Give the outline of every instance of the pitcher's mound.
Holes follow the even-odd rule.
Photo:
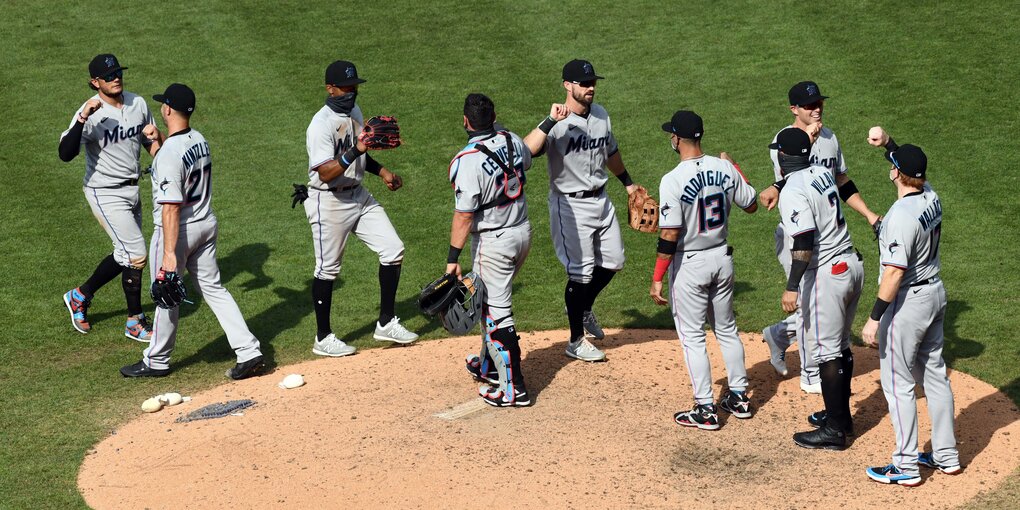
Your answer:
[[[954,370],[950,376],[956,397],[957,431],[964,472],[956,477],[923,469],[924,485],[912,489],[878,484],[865,477],[865,467],[889,464],[894,438],[879,380],[876,350],[857,347],[853,403],[857,436],[849,449],[842,452],[807,450],[795,446],[790,435],[809,428],[805,416],[823,407],[820,396],[801,393],[797,376],[779,379],[768,362],[768,350],[757,334],[743,334],[755,416],[745,421],[721,414],[722,430],[712,432],[679,427],[671,420],[674,412],[692,406],[691,386],[674,332],[654,330],[609,330],[606,340],[594,342],[607,352],[608,362],[591,364],[565,357],[565,332],[540,332],[523,335],[524,370],[533,407],[500,410],[478,404],[477,386],[464,369],[463,356],[480,348],[477,336],[430,341],[407,347],[369,350],[350,357],[311,361],[194,395],[193,401],[133,420],[97,446],[86,458],[79,476],[80,491],[93,508],[672,508],[807,508],[828,500],[854,508],[895,506],[903,508],[953,507],[998,484],[1017,468],[1020,413],[1011,401],[989,385]],[[207,403],[251,397],[258,403],[239,416],[177,424],[174,419]],[[726,378],[718,345],[709,337],[717,398]],[[308,385],[287,391],[276,386],[285,374],[303,373]],[[929,429],[925,399],[919,399],[922,447],[928,446]],[[794,349],[788,355],[791,372],[800,366]]]

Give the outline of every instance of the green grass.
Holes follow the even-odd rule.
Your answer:
[[[59,295],[85,279],[110,247],[80,194],[82,159],[66,165],[56,157],[57,138],[86,97],[86,64],[97,52],[114,52],[127,67],[126,89],[149,97],[174,81],[190,84],[199,96],[193,124],[209,138],[215,161],[214,207],[221,222],[219,250],[224,279],[275,365],[309,359],[314,323],[308,291],[313,262],[310,230],[301,211],[289,208],[290,184],[305,180],[304,128],[323,100],[322,71],[335,58],[351,59],[368,80],[358,100],[366,114],[395,114],[405,131],[406,146],[377,158],[405,177],[405,189],[390,194],[371,176],[367,184],[383,204],[408,248],[397,310],[410,327],[434,339],[444,332],[414,312],[415,291],[444,267],[452,199],[444,176],[449,159],[465,143],[460,110],[466,92],[482,91],[494,99],[501,122],[523,135],[564,95],[558,83],[561,64],[574,57],[589,58],[603,77],[596,99],[608,108],[623,155],[633,177],[653,190],[676,160],[658,126],[678,108],[694,108],[706,121],[705,150],[731,152],[758,188],[772,181],[765,145],[789,120],[785,93],[792,83],[813,78],[829,97],[825,120],[841,139],[852,176],[873,210],[884,211],[895,198],[881,153],[863,142],[869,126],[881,123],[901,142],[919,143],[929,155],[931,179],[946,206],[942,270],[950,295],[946,356],[953,367],[990,382],[1020,402],[1020,353],[1014,340],[1020,283],[1012,247],[1019,246],[1016,155],[1019,68],[1014,61],[1020,27],[1012,2],[988,1],[982,9],[923,2],[840,1],[809,5],[802,2],[698,3],[681,8],[657,2],[518,2],[473,4],[397,1],[381,5],[209,1],[179,6],[115,7],[108,3],[19,2],[6,5],[0,27],[0,99],[5,108],[0,133],[2,235],[0,239],[0,431],[0,508],[67,508],[84,506],[75,487],[76,470],[88,448],[135,413],[140,399],[171,389],[187,393],[221,383],[233,356],[208,306],[186,310],[170,379],[126,382],[116,369],[138,359],[141,347],[120,335],[125,305],[116,281],[99,292],[91,311],[95,330],[85,337],[71,331]],[[771,252],[775,214],[735,215],[731,229],[739,280],[736,307],[740,329],[753,331],[778,318],[782,273]],[[516,315],[523,330],[563,327],[561,298],[564,274],[549,243],[544,161],[539,160],[528,183],[536,241],[515,293]],[[669,316],[646,297],[655,236],[626,231],[628,265],[600,299],[597,310],[605,325],[672,328]],[[376,261],[362,243],[350,244],[335,298],[333,327],[367,348],[377,305]],[[875,293],[876,251],[865,221],[851,213],[852,235],[868,261],[864,309]],[[1017,476],[985,500],[1006,508],[1020,504]],[[612,181],[611,194],[623,216],[624,191]]]

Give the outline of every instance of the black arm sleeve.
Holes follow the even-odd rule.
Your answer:
[[[77,120],[67,134],[60,141],[58,149],[58,153],[61,160],[65,162],[70,162],[80,153],[81,139],[83,133],[84,123]]]
[[[782,180],[777,181],[771,185],[774,187],[779,191],[781,192],[787,181],[784,179],[780,179]]]
[[[371,154],[366,154],[366,164],[365,171],[375,175],[380,175],[382,165],[372,158]]]
[[[848,181],[838,188],[839,195],[843,202],[845,202],[851,197],[855,194],[860,193],[853,180],[848,180]]]
[[[786,290],[795,292],[799,289],[799,285],[809,265],[809,261],[793,258],[791,265],[791,269],[786,287]],[[799,252],[806,251],[810,252],[813,248],[815,235],[815,231],[809,231],[794,237],[794,243],[791,252]]]
[[[885,149],[889,152],[897,151],[899,147],[897,143],[890,137],[886,145],[885,144]]]

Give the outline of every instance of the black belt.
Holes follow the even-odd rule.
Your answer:
[[[346,191],[357,188],[360,184],[353,184],[353,185],[338,187],[320,188],[312,186],[311,188],[321,191],[336,192]]]
[[[574,198],[590,198],[600,196],[605,189],[605,185],[593,190],[573,192],[574,193],[564,193],[563,195],[567,197]]]
[[[910,287],[916,287],[936,283],[940,281],[940,277],[936,276],[935,277],[931,277],[927,279],[915,282],[908,285]]]
[[[129,179],[120,183],[108,186],[87,186],[94,189],[115,189],[130,186],[137,186],[139,181],[138,179]]]

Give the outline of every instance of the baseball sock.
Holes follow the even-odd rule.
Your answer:
[[[584,305],[586,296],[587,284],[570,280],[568,280],[565,290],[565,299],[571,338],[570,341],[572,342],[584,335],[583,324],[583,317]]]
[[[394,317],[395,297],[399,281],[402,266],[398,264],[396,265],[380,265],[378,274],[380,287],[380,307],[379,324],[385,326]]]
[[[317,339],[321,340],[331,333],[330,318],[333,284],[333,280],[325,280],[314,278],[312,286],[312,294],[317,326]]]
[[[852,350],[848,348],[842,351],[842,355],[840,359],[842,363],[844,383],[844,390],[845,408],[847,419],[847,423],[852,423],[852,414],[849,403],[851,394],[852,394],[851,385],[854,369],[854,360]]]
[[[141,303],[142,269],[125,267],[122,271],[122,285],[127,303],[128,315],[133,316],[140,315],[143,311]]]
[[[613,278],[616,273],[601,266],[595,266],[593,272],[591,281],[588,285],[587,294],[587,302],[586,300],[584,311],[591,311],[593,305],[597,297]]]
[[[827,415],[827,424],[831,429],[845,431],[849,428],[848,404],[844,388],[843,361],[838,358],[819,364],[822,393]]]
[[[95,292],[122,272],[124,268],[116,262],[113,254],[110,254],[100,262],[91,276],[86,282],[79,287],[79,289],[86,299],[91,300]]]
[[[512,378],[512,382],[516,388],[523,391],[525,390],[524,381],[521,365],[521,351],[519,343],[520,338],[516,333],[514,326],[507,327],[498,329],[491,334],[492,338],[502,343],[504,347],[509,353]]]

